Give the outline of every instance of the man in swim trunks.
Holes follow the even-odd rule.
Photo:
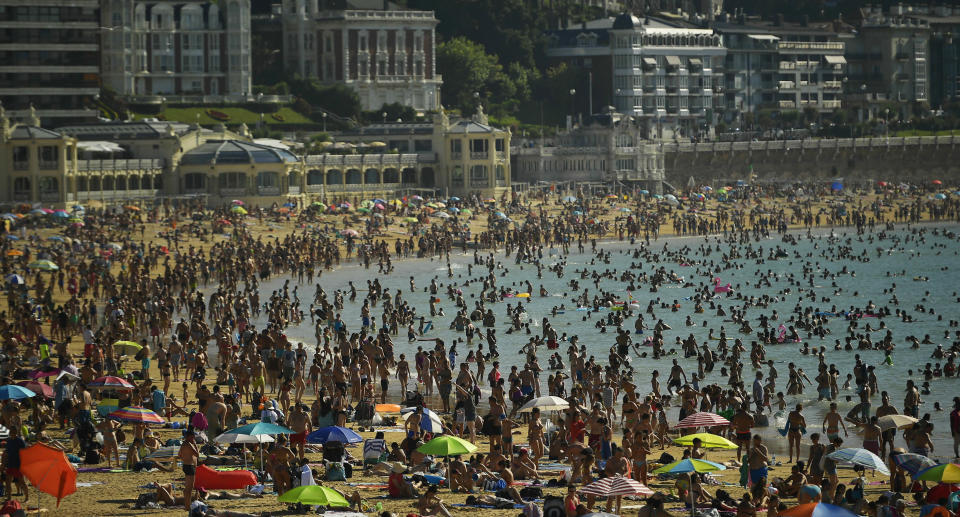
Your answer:
[[[842,426],[845,436],[849,436],[843,420],[837,409],[838,407],[837,403],[834,402],[830,404],[830,410],[825,416],[822,425],[822,431],[826,433],[828,441],[832,442],[837,438],[839,438],[839,430]]]
[[[731,420],[736,432],[735,441],[738,445],[737,452],[737,458],[741,458],[743,448],[749,450],[751,437],[751,429],[755,423],[753,418],[747,410],[748,408],[747,404],[742,404]]]
[[[879,455],[881,451],[880,450],[881,436],[882,432],[881,428],[878,424],[878,417],[872,416],[869,422],[864,426],[863,433],[863,448],[875,454]]]
[[[766,484],[768,473],[767,469],[768,461],[768,449],[762,442],[762,438],[758,433],[753,436],[753,444],[749,452],[749,465],[750,481],[755,484]]]
[[[189,430],[185,433],[183,443],[180,448],[178,453],[178,457],[181,461],[183,470],[185,476],[184,485],[184,507],[189,512],[192,499],[196,470],[199,453],[195,440],[195,434],[193,430]]]
[[[312,427],[309,416],[304,410],[303,404],[295,404],[289,416],[288,423],[290,428],[296,432],[290,436],[290,446],[298,455],[302,461],[304,457],[306,440],[307,435],[312,431]]]

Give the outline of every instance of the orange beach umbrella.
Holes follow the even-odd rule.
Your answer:
[[[58,508],[62,498],[75,492],[77,471],[69,461],[63,451],[42,443],[38,443],[20,451],[21,461],[21,472],[38,490],[57,498]]]

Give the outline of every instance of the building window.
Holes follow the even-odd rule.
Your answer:
[[[457,166],[453,168],[451,175],[451,181],[452,185],[457,186],[463,186],[463,170],[461,166]]]
[[[200,190],[204,188],[205,182],[205,174],[201,173],[189,173],[184,175],[184,188],[188,190]]]
[[[450,141],[451,145],[451,153],[455,154],[459,154],[462,153],[462,141],[459,139],[454,139]]]
[[[475,165],[471,167],[470,178],[470,182],[471,186],[477,187],[488,186],[488,167],[484,165]]]
[[[414,140],[414,148],[415,152],[432,152],[432,140],[427,139],[423,140]]]

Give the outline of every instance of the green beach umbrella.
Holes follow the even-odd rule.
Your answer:
[[[248,211],[241,206],[237,205],[230,208],[231,212],[242,215],[246,215]]]
[[[441,435],[431,440],[418,448],[417,451],[427,455],[442,456],[452,456],[468,454],[475,452],[478,448],[473,444],[458,437],[446,435]]]
[[[696,434],[685,435],[673,440],[675,444],[683,446],[692,446],[694,439],[700,439],[702,447],[707,448],[730,449],[736,449],[737,445],[729,440],[721,436],[709,433],[694,433]]]
[[[30,269],[38,269],[46,271],[55,271],[60,268],[53,262],[49,260],[36,260],[27,265]]]
[[[284,503],[299,503],[307,505],[315,505],[337,507],[349,507],[349,503],[341,493],[329,487],[317,485],[302,485],[286,492],[279,497],[278,501]]]

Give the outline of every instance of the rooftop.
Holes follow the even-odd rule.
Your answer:
[[[62,139],[64,135],[56,131],[40,128],[42,127],[17,125],[12,131],[10,139],[15,140],[51,139]]]
[[[82,140],[147,139],[164,137],[169,135],[168,128],[172,128],[175,135],[179,136],[191,131],[192,126],[182,122],[165,121],[142,120],[133,122],[124,121],[106,122],[61,127],[57,130]]]
[[[460,134],[461,133],[467,134],[486,133],[493,133],[496,129],[491,126],[470,120],[460,120],[454,124],[449,128],[448,133]]]
[[[188,165],[229,164],[282,163],[298,162],[298,158],[288,151],[276,147],[237,140],[208,140],[207,142],[184,154],[180,164]]]

